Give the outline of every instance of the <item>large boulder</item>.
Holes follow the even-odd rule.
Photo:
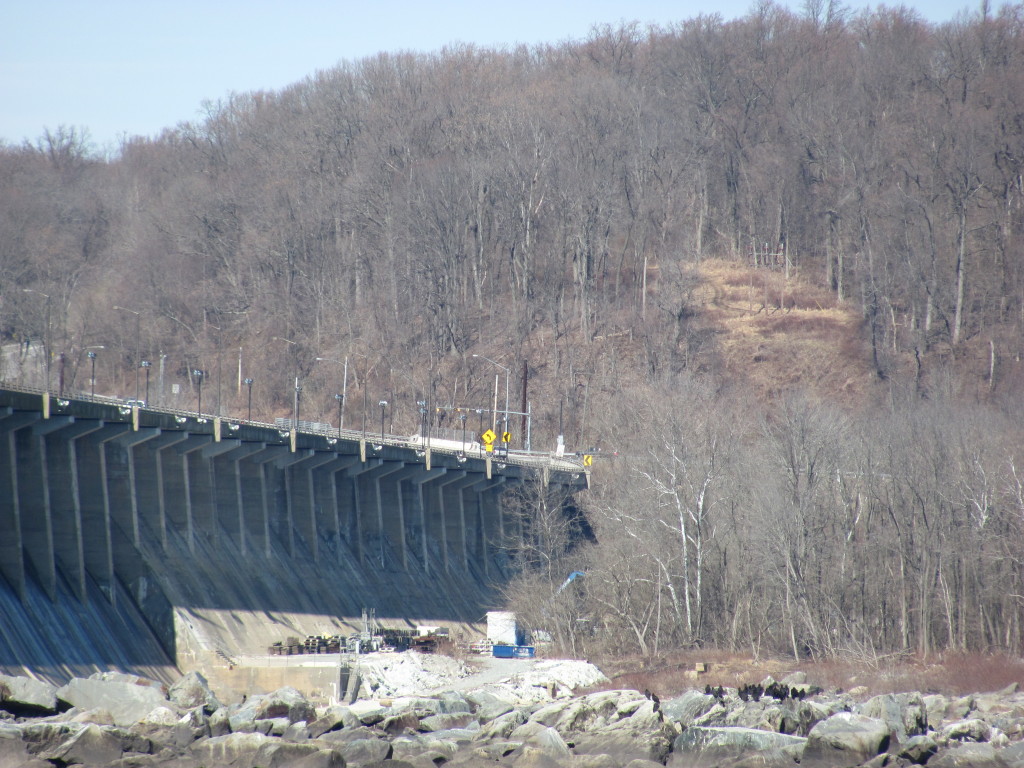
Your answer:
[[[528,717],[527,713],[521,709],[515,709],[483,724],[477,738],[484,740],[491,740],[495,739],[506,741],[512,732],[527,721]]]
[[[840,712],[817,724],[809,733],[801,760],[801,768],[841,768],[859,766],[888,749],[890,741],[890,732],[886,721],[848,712]]]
[[[208,682],[204,676],[196,671],[190,671],[170,687],[168,694],[168,698],[181,709],[191,709],[202,706],[209,714],[222,706],[210,688]]]
[[[272,739],[259,746],[255,753],[253,765],[262,768],[298,768],[302,766],[309,768],[345,768],[346,763],[341,753],[335,749],[325,749],[318,745],[309,743],[291,743],[277,739]]]
[[[474,716],[468,712],[461,713],[442,713],[426,717],[420,720],[418,726],[419,730],[427,732],[435,732],[464,727],[471,722],[476,722]]]
[[[0,708],[15,715],[30,716],[52,714],[57,711],[56,687],[48,683],[27,677],[0,675]]]
[[[74,678],[56,691],[57,698],[71,706],[84,710],[104,710],[110,713],[114,723],[121,726],[126,726],[136,723],[158,707],[167,706],[168,701],[161,688],[153,685],[143,685],[120,679],[101,679],[93,677],[88,679]]]
[[[255,719],[260,720],[280,718],[286,718],[293,723],[301,721],[312,722],[317,718],[314,706],[297,689],[290,687],[284,687],[261,697],[256,708]]]
[[[567,759],[570,754],[569,748],[562,736],[554,728],[548,727],[536,722],[527,722],[513,731],[509,737],[509,741],[518,742],[531,746],[559,759]]]
[[[926,733],[928,729],[928,712],[926,704],[919,693],[904,693],[900,694],[887,694],[874,697],[863,703],[859,709],[860,714],[884,721],[889,729],[901,744],[907,741],[908,737]]]
[[[957,742],[988,742],[992,736],[992,728],[990,724],[980,718],[971,718],[949,723],[942,728],[938,739],[940,743]]]
[[[748,756],[756,756],[762,765],[792,765],[806,741],[805,738],[748,728],[726,727],[697,727],[688,727],[675,739],[667,764],[671,768],[708,768],[735,763]]]
[[[1005,763],[999,759],[997,750],[990,744],[968,743],[941,750],[928,760],[927,765],[931,768],[1005,768]]]
[[[253,768],[256,764],[256,755],[265,744],[276,742],[272,738],[258,733],[232,733],[225,735],[201,740],[191,745],[187,753],[201,765],[212,766],[232,766],[236,768]]]
[[[661,708],[666,718],[687,726],[693,725],[696,720],[716,707],[717,701],[714,697],[695,690],[691,690],[684,693],[678,697],[662,702]]]
[[[359,720],[347,707],[329,707],[324,713],[309,724],[309,737],[314,738],[325,733],[343,728],[355,728],[360,725]]]
[[[54,748],[42,752],[39,756],[57,765],[83,764],[90,766],[98,766],[107,765],[121,758],[124,751],[124,747],[121,736],[103,727],[95,725],[87,725]]]
[[[348,740],[341,737],[345,731],[336,731],[324,735],[307,743],[319,746],[323,748],[336,750],[349,765],[361,765],[389,759],[393,752],[391,742],[373,736]]]
[[[677,734],[674,724],[665,721],[660,711],[656,710],[653,702],[641,699],[634,709],[630,706],[619,710],[592,724],[587,730],[565,737],[573,742],[576,754],[611,755],[620,765],[635,759],[648,760],[663,763]]]

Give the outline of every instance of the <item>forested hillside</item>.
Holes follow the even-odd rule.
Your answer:
[[[348,425],[377,418],[386,399],[390,431],[411,433],[420,425],[419,400],[444,410],[488,407],[509,383],[512,411],[531,410],[534,448],[551,449],[560,430],[571,448],[596,448],[595,492],[582,500],[596,539],[565,550],[571,530],[542,495],[521,499],[536,536],[521,554],[537,620],[558,616],[558,640],[577,651],[612,646],[649,653],[695,643],[815,656],[1024,648],[1022,618],[1024,505],[1019,407],[1024,341],[1024,4],[1010,5],[932,26],[902,7],[854,15],[817,2],[799,16],[766,2],[740,21],[698,16],[666,28],[596,28],[587,40],[503,51],[459,46],[429,54],[393,53],[338,65],[279,92],[241,93],[206,107],[205,119],[170,127],[156,140],[127,140],[116,157],[97,157],[81,128],[55,127],[30,146],[0,146],[0,332],[5,343],[45,344],[66,390],[89,391],[95,363],[97,393],[131,396],[141,361],[151,362],[152,402],[194,410],[202,370],[204,406],[243,415],[250,384],[254,419],[291,415],[297,378],[303,418],[335,422],[343,386]],[[4,378],[39,385],[5,356]],[[571,570],[588,574],[546,602]],[[519,421],[511,422],[515,446],[525,439]]]

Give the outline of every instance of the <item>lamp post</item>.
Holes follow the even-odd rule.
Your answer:
[[[44,360],[46,381],[45,382],[45,391],[49,393],[50,385],[50,376],[51,340],[50,342],[51,328],[50,295],[33,289],[23,288],[22,292],[31,293],[45,298],[45,326],[43,343],[45,354]]]
[[[386,400],[382,399],[378,402],[381,409],[381,442],[383,443],[384,439],[385,423],[385,411],[387,407],[388,403]]]
[[[255,381],[251,378],[245,378],[243,383],[247,386],[248,390],[248,410],[247,421],[251,422],[252,408],[252,386]]]
[[[299,382],[299,376],[296,374],[295,378],[293,406],[293,430],[297,432],[298,426],[299,404],[299,400],[301,389]],[[272,337],[273,340],[282,341],[292,346],[297,347],[299,343],[284,337]]]
[[[425,428],[427,409],[426,407],[427,403],[423,400],[418,400],[417,405],[420,415],[420,435],[424,440],[426,437],[426,432]]]
[[[129,312],[135,316],[135,350],[134,361],[136,383],[135,390],[135,399],[139,400],[139,368],[140,346],[140,312],[122,306],[114,305],[112,309]]]
[[[343,427],[345,411],[345,406],[347,398],[347,384],[348,356],[346,356],[343,362],[335,359],[323,357],[316,357],[315,361],[331,362],[343,365],[343,384],[341,393],[334,396],[339,400],[339,438]]]
[[[140,366],[146,370],[146,376],[145,397],[144,402],[148,405],[149,401],[150,379],[150,372],[151,362],[148,360],[142,360]]]
[[[461,452],[465,454],[466,444],[466,426],[467,414],[464,412],[460,412],[458,417],[462,423],[462,445]]]
[[[197,379],[198,399],[197,410],[197,418],[202,418],[202,413],[201,405],[202,397],[202,383],[204,374],[201,370],[195,369],[192,372],[193,376]]]
[[[90,381],[91,385],[90,396],[93,400],[95,396],[95,375],[96,353],[93,351],[88,351],[87,355],[90,360],[91,366],[91,374]]]
[[[506,426],[503,431],[507,430],[509,403],[509,385],[510,369],[503,365],[485,356],[477,354],[473,354],[473,358],[481,358],[504,370],[506,379],[504,417],[504,422]],[[496,427],[497,420],[495,413],[493,427]],[[495,390],[495,401],[497,399]]]

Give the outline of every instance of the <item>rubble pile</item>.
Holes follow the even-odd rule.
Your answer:
[[[692,690],[665,702],[649,691],[607,690],[583,694],[573,692],[574,683],[602,678],[599,671],[584,662],[536,662],[508,676],[508,667],[493,667],[475,676],[464,662],[406,653],[378,666],[374,695],[349,704],[316,705],[291,687],[224,705],[198,673],[190,673],[169,688],[137,676],[105,673],[57,687],[28,678],[0,676],[0,767],[39,768],[56,765],[185,768],[218,765],[253,768],[257,766],[433,768],[438,765],[477,766],[611,768],[786,766],[809,768],[898,766],[1024,768],[1024,696],[1013,686],[998,692],[953,698],[912,692],[869,697],[865,691],[827,691],[807,683],[799,672],[778,682],[768,679],[751,687],[788,692],[786,696],[750,696],[750,687]]]

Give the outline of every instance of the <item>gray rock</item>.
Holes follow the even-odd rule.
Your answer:
[[[930,736],[922,734],[909,737],[905,743],[900,747],[897,754],[915,764],[923,765],[938,751],[938,744]]]
[[[925,702],[919,693],[903,693],[901,694],[888,694],[874,697],[861,705],[858,711],[863,715],[883,720],[900,743],[906,742],[908,737],[925,733],[928,729],[928,712]]]
[[[801,671],[796,671],[781,679],[780,683],[788,687],[792,688],[794,687],[801,688],[807,684],[807,674]]]
[[[992,729],[989,723],[977,718],[971,718],[950,723],[943,727],[939,735],[939,742],[948,742],[953,741],[988,742],[992,736]]]
[[[391,714],[391,709],[374,703],[369,701],[358,701],[349,706],[349,711],[364,725],[374,725],[383,721]]]
[[[922,697],[927,709],[928,723],[928,727],[933,730],[939,730],[944,722],[946,710],[950,703],[948,698],[942,695],[936,694],[933,694]]]
[[[342,755],[347,765],[355,764],[360,765],[388,759],[392,756],[392,746],[388,741],[376,738],[366,738],[349,741],[339,741],[335,743],[323,744],[329,738],[325,736],[310,743],[337,750]]]
[[[423,717],[441,712],[441,703],[439,699],[423,697],[400,697],[392,700],[390,710],[394,715],[410,712],[414,712]]]
[[[652,760],[660,763],[666,759],[677,733],[674,725],[663,720],[661,713],[655,711],[653,702],[641,700],[640,705],[629,715],[620,712],[623,716],[617,719],[609,718],[599,727],[592,727],[584,732],[567,737],[573,741],[577,754],[607,754],[612,756],[621,764],[635,759]]]
[[[378,727],[390,736],[394,736],[405,733],[414,732],[419,729],[420,723],[420,717],[416,711],[405,711],[405,712],[391,715],[379,723]]]
[[[997,752],[999,758],[1006,768],[1024,768],[1024,741],[1018,741]]]
[[[232,733],[227,735],[209,738],[193,743],[188,753],[202,765],[235,766],[239,768],[251,768],[256,765],[255,758],[261,747],[270,742],[278,742],[265,735],[256,733]]]
[[[361,725],[359,718],[354,715],[347,706],[331,706],[321,716],[308,725],[310,738],[316,738],[325,733],[337,730],[344,727],[356,727]]]
[[[284,717],[293,723],[300,721],[311,722],[317,718],[314,706],[297,689],[290,687],[284,687],[261,697],[257,705],[255,716],[256,720],[280,718]]]
[[[48,683],[27,677],[0,675],[0,709],[24,716],[30,716],[42,714],[54,714],[57,710],[56,687]]]
[[[117,725],[127,726],[139,721],[158,707],[167,705],[168,701],[159,686],[141,685],[119,679],[109,680],[94,678],[75,678],[55,692],[58,699],[74,707],[85,710],[97,710],[102,709],[108,711]]]
[[[529,745],[541,750],[553,756],[567,759],[570,753],[568,746],[560,734],[553,728],[545,726],[538,722],[530,721],[515,729],[510,735],[509,740],[521,742],[525,745]]]
[[[209,716],[207,723],[207,728],[211,737],[217,737],[226,735],[231,733],[230,716],[230,712],[228,708],[222,707]]]
[[[482,725],[478,738],[492,740],[507,740],[514,729],[527,722],[528,714],[523,709],[517,709],[500,716]]]
[[[308,727],[304,721],[297,721],[299,722],[289,724],[285,729],[282,736],[286,741],[301,742],[309,740],[311,737]]]
[[[735,763],[749,755],[762,757],[771,764],[785,764],[793,762],[792,751],[802,749],[806,742],[805,738],[747,728],[703,727],[691,727],[684,730],[675,740],[667,764],[671,768],[702,768]]]
[[[452,714],[469,713],[473,712],[474,707],[461,693],[448,691],[442,693],[437,697],[440,714]]]
[[[456,714],[439,714],[426,717],[419,721],[419,729],[428,732],[441,731],[456,728],[460,728],[471,722],[476,722],[474,716],[469,711]]]
[[[121,737],[107,729],[96,725],[87,725],[57,747],[43,752],[39,756],[49,761],[60,764],[81,764],[99,766],[106,765],[120,758],[124,750]]]
[[[475,713],[478,720],[481,724],[486,723],[511,712],[515,709],[511,703],[501,700],[496,700],[478,706]]]
[[[941,750],[928,760],[928,768],[1004,768],[1004,763],[997,757],[997,752],[990,744],[972,743],[966,743],[947,749]]]
[[[809,733],[801,761],[802,768],[841,768],[845,766],[857,766],[888,750],[890,739],[890,732],[886,723],[882,720],[848,712],[840,712],[817,724]]]
[[[430,755],[433,762],[440,756],[445,763],[451,761],[457,754],[459,745],[452,741],[434,738],[433,734],[418,736],[408,736],[397,738],[391,741],[393,752],[392,759],[403,759],[408,760],[426,754]]]
[[[334,766],[338,768],[344,768],[344,758],[338,750],[330,749],[325,749],[313,744],[300,744],[272,739],[260,745],[254,756],[253,765],[262,768],[290,768],[301,765],[312,766]]]
[[[185,675],[172,685],[168,692],[168,698],[181,709],[190,709],[202,706],[209,712],[215,711],[222,706],[210,688],[207,679],[197,671],[191,671]]]
[[[696,720],[710,711],[716,706],[717,702],[714,697],[705,695],[701,692],[693,690],[685,693],[680,696],[667,701],[663,701],[661,708],[666,718],[686,726],[693,725]]]

